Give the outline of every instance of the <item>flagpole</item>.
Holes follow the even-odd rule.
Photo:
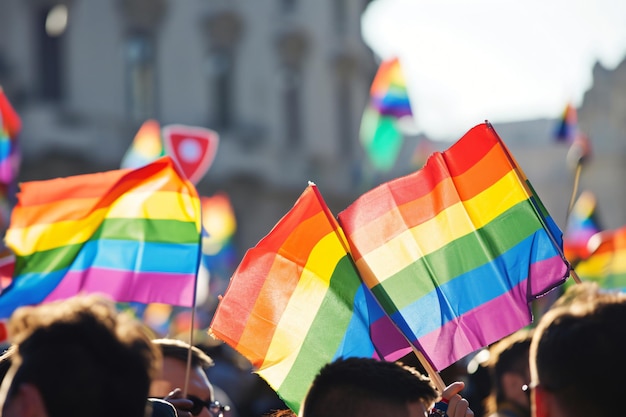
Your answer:
[[[196,271],[193,289],[193,296],[191,314],[190,326],[189,345],[187,355],[187,359],[183,392],[183,397],[186,398],[187,396],[189,382],[191,370],[192,354],[192,350],[194,342],[194,333],[195,325],[196,307],[198,276],[202,260],[202,222],[200,222],[201,226],[200,227]],[[201,219],[201,207],[198,207],[197,212]],[[201,204],[199,199],[197,203]]]
[[[442,394],[446,386],[438,372],[433,368],[429,360],[424,356],[422,352],[417,349],[413,344],[409,342],[411,346],[413,352],[427,373],[437,389],[441,392]]]
[[[580,177],[582,170],[582,160],[579,160],[576,165],[574,179],[572,192],[565,220],[565,225],[567,226],[571,212],[572,212],[576,197],[578,193],[579,183]]]

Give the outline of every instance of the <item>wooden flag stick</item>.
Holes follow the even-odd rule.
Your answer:
[[[192,304],[189,342],[189,346],[187,354],[187,358],[185,378],[183,393],[183,397],[186,398],[187,396],[189,382],[191,370],[192,354],[192,350],[194,343],[195,320],[196,312],[196,303],[197,293],[198,277],[201,266],[202,258],[202,230],[199,236],[196,274],[194,282],[193,293],[193,300]],[[202,213],[199,209],[197,213]]]
[[[574,268],[571,268],[570,271],[570,275],[578,285],[579,284],[582,282],[581,280],[575,271]]]
[[[438,372],[433,368],[430,362],[416,347],[411,344],[412,349],[417,358],[428,374],[433,383],[440,393],[444,393],[443,392],[446,386]]]
[[[565,220],[565,226],[566,228],[568,223],[571,212],[575,203],[576,197],[578,193],[579,183],[581,173],[582,169],[582,160],[579,160],[577,163],[574,176],[573,188]]]

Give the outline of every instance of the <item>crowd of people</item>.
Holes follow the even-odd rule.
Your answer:
[[[11,343],[0,358],[0,407],[3,417],[193,417],[244,417],[232,399],[238,394],[221,389],[208,377],[216,361],[203,350],[180,340],[153,338],[143,324],[124,312],[119,312],[112,301],[94,295],[75,297],[65,301],[17,309],[7,324]],[[620,380],[626,373],[626,329],[620,325],[626,318],[626,293],[602,291],[596,284],[583,283],[572,287],[541,318],[533,330],[522,330],[491,346],[491,357],[488,364],[492,389],[485,403],[484,415],[491,417],[574,417],[621,414]],[[440,392],[429,377],[410,365],[364,358],[340,358],[322,367],[309,389],[300,412],[301,417],[437,416],[468,417],[477,415],[463,394],[465,382],[455,381]],[[294,413],[276,402],[268,402],[265,416],[294,417]]]

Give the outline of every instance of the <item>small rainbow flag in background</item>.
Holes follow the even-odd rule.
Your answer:
[[[322,366],[340,356],[347,357],[354,356],[396,359],[411,351],[408,343],[384,314],[360,279],[348,252],[344,236],[315,186],[310,184],[292,208],[257,246],[248,251],[231,279],[231,283],[216,311],[210,331],[246,357],[289,407],[297,413],[306,393],[316,374]]]
[[[371,103],[373,108],[377,110],[379,114],[399,118],[413,115],[408,94],[405,78],[398,58],[394,57],[381,63],[370,88]]]
[[[144,122],[138,131],[130,147],[125,154],[121,163],[121,168],[138,168],[148,164],[165,155],[165,151],[163,143],[161,139],[161,129],[158,121],[151,119]]]
[[[576,272],[582,280],[596,281],[602,288],[616,290],[626,291],[626,227],[622,227],[616,230],[599,232],[592,237],[589,241],[590,250],[591,254],[588,258],[580,261],[575,268]]]
[[[587,258],[590,254],[588,244],[591,237],[602,230],[597,219],[596,206],[596,199],[594,194],[590,191],[584,191],[578,197],[573,207],[567,222],[563,240],[563,248],[566,259],[574,265],[579,261]]]
[[[1,191],[6,194],[6,188],[13,183],[17,175],[19,169],[20,159],[19,150],[17,144],[17,138],[22,128],[21,120],[19,116],[12,106],[1,87],[0,88],[0,185],[5,189]]]
[[[572,143],[576,137],[578,133],[578,124],[577,111],[575,107],[570,103],[568,103],[565,108],[555,130],[554,136],[557,141],[562,142],[568,143]]]
[[[185,306],[193,306],[194,285],[200,257],[200,238],[201,222],[200,203],[195,187],[181,175],[169,157],[165,157],[137,170],[120,170],[41,181],[23,182],[6,236],[7,245],[17,255],[13,282],[0,295],[0,318],[9,317],[15,308],[69,297],[82,292],[97,292],[107,294],[117,302],[162,303]]]
[[[394,165],[403,142],[403,136],[398,126],[398,118],[413,116],[405,81],[398,57],[381,62],[370,89],[370,101],[362,117],[360,129],[360,140],[365,149],[367,154],[375,168],[382,171],[389,171]]]
[[[359,273],[383,308],[404,334],[429,360],[436,370],[441,370],[470,353],[531,323],[530,301],[565,281],[570,269],[562,254],[561,232],[547,214],[515,161],[490,125],[483,124],[475,127],[444,153],[434,153],[420,171],[384,184],[363,195],[339,215],[339,221],[346,235]]]

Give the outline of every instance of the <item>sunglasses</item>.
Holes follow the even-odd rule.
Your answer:
[[[191,400],[193,404],[190,410],[191,414],[195,416],[199,415],[205,406],[213,417],[223,417],[223,413],[230,410],[230,406],[222,404],[218,401],[205,401],[197,397],[192,395],[188,395],[187,399]]]
[[[447,417],[447,400],[445,403],[443,400],[437,403],[436,403],[434,408],[429,412],[428,417]]]

